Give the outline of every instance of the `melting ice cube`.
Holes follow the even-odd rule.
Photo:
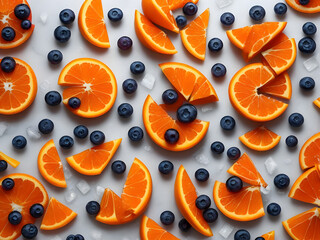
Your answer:
[[[4,135],[8,127],[9,126],[5,123],[0,123],[0,137]]]
[[[267,171],[271,176],[274,173],[277,168],[277,163],[272,159],[274,158],[270,157],[264,162],[266,163],[264,163]]]
[[[144,77],[141,82],[141,85],[145,87],[150,90],[153,89],[155,82],[155,78],[152,74],[148,73],[144,76]]]
[[[218,8],[222,9],[220,8],[224,8],[232,4],[233,2],[233,0],[216,0],[216,3],[218,7]]]
[[[222,228],[219,230],[219,234],[226,239],[229,237],[232,232],[234,228],[233,226],[232,228],[232,226],[228,224],[224,224]]]
[[[70,203],[75,200],[75,199],[77,195],[75,191],[73,190],[75,189],[71,189],[69,190],[64,194],[65,198],[65,200],[69,203]]]
[[[270,186],[268,186],[265,188],[261,186],[260,189],[261,193],[265,195],[268,195],[271,191],[271,190]]]
[[[319,62],[318,61],[315,57],[312,57],[303,62],[303,64],[307,71],[310,72],[317,68],[319,66]]]
[[[195,160],[199,163],[204,165],[208,165],[209,164],[209,160],[208,157],[201,153],[200,154],[196,154],[194,157]]]
[[[40,14],[40,21],[43,23],[41,24],[46,24],[48,16],[48,14],[44,12]]]
[[[148,152],[152,151],[151,150],[151,146],[147,145],[145,147],[144,145],[144,150]]]
[[[101,199],[104,193],[105,189],[104,187],[98,185],[96,188],[96,193],[99,199]]]
[[[32,139],[37,140],[41,138],[41,134],[38,129],[39,128],[33,127],[35,126],[31,126],[26,129],[27,136],[31,138]]]
[[[40,89],[43,93],[47,93],[49,91],[50,87],[50,82],[47,80],[45,80],[41,82],[40,85]]]
[[[201,109],[201,111],[205,113],[213,110],[214,109],[213,106],[202,106]]]
[[[65,167],[64,168],[64,175],[66,180],[67,178],[67,180],[71,178],[72,176],[72,174],[69,168]]]
[[[91,188],[89,184],[84,180],[79,181],[76,185],[76,186],[83,195],[87,194],[90,190]]]

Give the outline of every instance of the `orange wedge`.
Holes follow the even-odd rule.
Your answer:
[[[263,126],[261,126],[257,128],[250,131],[239,137],[239,139],[244,145],[253,150],[260,151],[265,151],[269,150],[273,148],[280,142],[281,136],[278,135]]]
[[[23,111],[31,105],[35,98],[37,93],[37,82],[36,77],[31,67],[25,62],[20,59],[14,58],[16,62],[16,66],[13,72],[9,73],[5,73],[0,68],[0,114],[9,115],[16,114]]]
[[[137,10],[135,10],[135,31],[138,38],[143,45],[152,50],[163,54],[173,54],[177,53],[177,51],[174,46],[165,32],[161,30],[157,27],[142,14]]]
[[[197,198],[197,194],[196,189],[193,184],[188,174],[183,166],[181,165],[177,173],[174,188],[174,192],[176,203],[181,213],[186,220],[190,223],[192,227],[200,233],[206,236],[213,236],[212,232],[209,225],[204,219],[202,215],[202,211],[197,208],[195,203]]]
[[[286,0],[287,4],[290,6],[294,9],[300,12],[307,13],[316,13],[320,12],[320,1],[318,0],[311,0],[308,4],[304,5],[301,5],[299,2],[299,0]]]
[[[216,205],[221,212],[226,216],[231,219],[238,221],[249,221],[257,219],[265,215],[259,186],[253,186],[243,187],[241,191],[235,193],[228,190],[225,183],[220,182],[216,181],[214,186],[213,193],[214,200]]]
[[[315,208],[297,215],[287,220],[282,222],[283,225],[285,229],[292,239],[297,240],[307,239],[310,240],[318,240],[320,235],[320,208]]]
[[[179,8],[182,8],[185,4],[189,2],[193,2],[193,3],[197,4],[199,0],[168,0],[168,2],[170,10],[175,10]]]
[[[289,39],[289,37],[285,34],[282,32],[274,38],[267,44],[263,47],[261,51],[263,52],[269,49],[274,47],[279,44]],[[264,60],[263,57],[262,59]]]
[[[48,206],[41,223],[40,229],[45,230],[55,230],[63,227],[72,221],[77,215],[77,213],[76,213],[69,208],[63,204],[61,203],[53,197],[51,197]]]
[[[265,234],[260,237],[262,237],[266,240],[274,240],[275,238],[275,231],[271,231],[271,232]]]
[[[142,0],[142,6],[143,12],[148,19],[152,21],[152,22],[169,30],[174,32],[179,33],[179,28],[178,28],[174,17],[172,14],[167,0]]]
[[[78,18],[79,29],[83,37],[92,44],[98,47],[103,48],[109,48],[110,46],[108,35],[104,18],[103,9],[101,0],[85,0],[81,7]]]
[[[267,83],[263,86],[259,88],[259,92],[263,94],[267,94],[281,98],[285,99],[290,100],[292,95],[292,86],[290,78],[288,73],[286,72],[285,72],[277,76],[272,80]]]
[[[245,152],[227,171],[229,173],[238,177],[243,181],[249,184],[256,186],[263,186],[265,189],[268,185],[264,180],[256,168],[254,164],[250,158]]]
[[[79,116],[87,118],[94,118],[102,115],[109,111],[114,104],[117,94],[117,83],[114,75],[110,68],[103,63],[95,59],[85,58],[80,58],[72,61],[65,66],[61,72],[59,77],[58,84],[67,87],[63,92],[63,103],[67,106],[70,111]],[[77,109],[73,109],[68,106],[68,99],[75,96],[81,100],[81,106]]]
[[[180,31],[180,35],[184,46],[189,52],[191,54],[195,57],[203,61],[205,59],[206,47],[206,35],[209,19],[210,11],[209,13],[209,8],[208,8],[199,16],[187,25],[184,29]]]
[[[117,150],[122,140],[121,138],[119,139],[113,140],[91,148],[72,156],[65,158],[71,167],[80,173],[86,175],[99,175],[105,168]]]
[[[144,103],[143,108],[143,120],[145,128],[148,134],[153,141],[159,146],[165,149],[172,151],[183,151],[191,148],[197,144],[203,139],[207,132],[209,126],[209,122],[203,121],[197,119],[190,123],[182,123],[177,120],[172,119],[164,109],[160,106],[148,95]],[[171,144],[167,143],[164,137],[166,130],[171,128],[176,129],[179,133],[179,141],[175,144]]]
[[[43,185],[36,179],[30,175],[18,173],[14,173],[3,177],[0,180],[0,185],[5,178],[11,178],[14,180],[15,184],[14,188],[10,191],[6,191],[0,186],[0,240],[7,240],[18,239],[21,234],[21,229],[25,224],[30,223],[34,223],[36,219],[30,215],[29,210],[33,204],[38,203],[42,205],[46,208],[48,203],[48,195]],[[22,216],[22,220],[20,224],[16,225],[10,224],[8,220],[8,214],[13,211],[16,210],[20,212]]]
[[[236,29],[228,30],[226,32],[227,36],[231,43],[240,49],[243,50],[248,37],[251,30],[252,26],[244,26],[246,27]]]
[[[4,160],[13,167],[16,168],[20,163],[20,162],[8,156],[2,152],[0,150],[0,159],[3,160]]]
[[[320,97],[315,100],[313,102],[319,109],[320,107]]]
[[[320,132],[314,135],[305,142],[300,151],[299,156],[299,161],[301,169],[304,170],[312,167],[316,165],[314,164],[320,164]]]

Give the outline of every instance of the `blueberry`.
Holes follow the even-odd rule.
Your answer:
[[[264,8],[262,6],[256,5],[252,7],[251,7],[249,11],[249,16],[255,21],[260,21],[264,18],[266,13]]]
[[[288,119],[289,123],[292,127],[298,127],[302,126],[302,125],[304,122],[304,117],[299,113],[294,113],[290,115]]]
[[[21,232],[22,236],[27,239],[32,239],[36,237],[38,233],[38,231],[37,227],[33,224],[27,224],[22,227]]]
[[[161,213],[160,218],[161,223],[165,225],[170,225],[174,222],[175,218],[175,215],[170,211],[165,211]]]
[[[191,225],[190,224],[187,220],[183,218],[183,219],[180,220],[178,226],[181,231],[186,232],[191,229]]]
[[[2,184],[2,189],[6,191],[8,191],[12,189],[13,189],[13,188],[15,184],[14,180],[10,178],[7,178],[3,180],[1,186]]]
[[[303,38],[299,41],[298,46],[299,50],[303,53],[313,53],[315,51],[316,47],[316,43],[312,38],[308,37],[305,37]]]
[[[55,65],[60,63],[63,59],[63,53],[62,55],[61,51],[57,50],[52,50],[48,53],[47,58],[50,63]]]
[[[131,48],[133,44],[132,39],[127,36],[123,36],[119,38],[117,42],[118,47],[122,50],[127,50]]]
[[[194,105],[190,104],[185,104],[181,106],[180,106],[177,111],[177,118],[180,122],[184,123],[188,123],[192,122],[196,119],[197,115],[197,109]]]
[[[209,173],[206,169],[202,168],[199,168],[195,173],[195,177],[198,181],[203,182],[207,181],[209,178]]]
[[[225,65],[224,65],[220,63],[217,63],[213,65],[211,69],[211,72],[214,77],[222,77],[226,75],[226,70],[227,72]]]
[[[83,125],[79,125],[75,127],[73,132],[75,136],[76,137],[80,139],[83,139],[87,137],[89,132],[87,127]]]
[[[216,210],[212,208],[209,208],[203,211],[203,217],[206,222],[211,223],[215,222],[216,221],[218,217],[218,213],[217,210]]]
[[[300,89],[301,88],[305,90],[312,90],[315,86],[315,82],[313,78],[309,77],[303,77],[299,82]]]
[[[75,240],[75,235],[71,234],[67,236],[66,240]]]
[[[172,164],[173,163],[167,160],[165,160],[161,162],[160,163],[158,166],[158,168],[159,172],[166,175],[172,172],[174,168],[174,165]]]
[[[100,204],[96,201],[89,201],[86,205],[86,210],[89,215],[97,215],[99,213],[100,209]]]
[[[234,236],[234,240],[250,240],[251,237],[249,232],[247,230],[241,229],[237,231]]]
[[[242,180],[238,177],[237,176],[233,176],[229,178],[226,182],[226,186],[229,191],[234,192],[238,192],[242,189],[243,185],[243,184]]]
[[[198,9],[197,5],[191,2],[186,3],[183,7],[183,9],[182,9],[184,14],[188,16],[191,16],[196,14],[198,10]]]
[[[8,166],[8,163],[4,160],[0,160],[0,172],[2,172],[6,170]]]
[[[43,134],[48,134],[52,132],[54,128],[54,124],[51,120],[47,119],[44,119],[39,122],[38,127],[39,131]]]
[[[69,98],[68,102],[68,106],[72,108],[73,109],[77,109],[79,108],[81,104],[81,100],[79,98],[75,97],[70,97],[72,98]]]
[[[72,137],[68,136],[64,136],[60,138],[59,143],[60,146],[65,149],[69,149],[74,145],[74,141]]]
[[[130,69],[131,73],[136,75],[141,74],[145,71],[145,65],[140,61],[136,61],[132,63],[131,62]]]
[[[285,141],[287,146],[293,148],[291,147],[296,147],[298,143],[298,141],[297,137],[293,135],[289,135],[286,139]]]
[[[118,115],[123,118],[128,118],[132,115],[133,111],[133,107],[128,103],[123,103],[121,104],[120,104],[117,111],[118,111]]]
[[[179,132],[175,129],[170,129],[166,130],[166,131],[164,135],[165,141],[170,144],[174,144],[178,142],[179,138]]]
[[[44,213],[44,207],[40,204],[36,204],[38,203],[34,204],[30,207],[29,211],[31,216],[35,218],[40,218]]]
[[[285,174],[277,174],[279,175],[275,176],[274,181],[275,186],[279,189],[284,189],[288,187],[290,183],[290,178]]]
[[[134,93],[136,91],[138,86],[136,80],[132,79],[127,79],[123,82],[122,87],[125,92],[125,93],[130,94]]]
[[[227,155],[230,160],[236,160],[240,157],[241,153],[240,149],[236,147],[230,147],[227,151]]]
[[[17,149],[21,149],[25,148],[26,144],[27,146],[27,141],[25,137],[20,135],[17,136],[12,139],[12,143],[13,147]]]
[[[75,18],[75,13],[70,9],[66,9],[62,10],[59,14],[60,21],[64,24],[70,24],[74,22]]]
[[[311,22],[306,22],[303,26],[302,28],[303,32],[307,35],[313,35],[317,32],[317,28],[315,24]]]
[[[126,168],[126,164],[122,161],[121,160],[117,160],[113,162],[111,168],[113,172],[117,174],[121,174],[125,172]]]
[[[309,4],[310,0],[299,0],[299,2],[301,5],[305,5]]]
[[[21,28],[25,30],[26,30],[30,29],[32,25],[30,20],[23,20],[21,23]]]
[[[121,9],[117,8],[113,8],[108,11],[108,16],[109,20],[113,22],[117,22],[121,20],[123,17],[123,13]]]
[[[71,32],[69,28],[65,26],[59,26],[55,29],[54,34],[55,39],[61,43],[65,43],[66,42],[70,39],[71,35]]]
[[[95,145],[99,145],[103,143],[104,143],[105,139],[105,135],[102,131],[97,130],[93,131],[90,135],[90,141]]]
[[[199,196],[198,196],[195,202],[197,208],[201,210],[203,210],[209,208],[211,204],[211,202],[210,198],[206,195],[201,195]]]
[[[283,3],[280,2],[278,3],[274,6],[274,11],[277,15],[282,16],[285,14],[286,14],[287,10],[287,5]]]
[[[216,141],[212,143],[211,146],[211,150],[213,153],[220,154],[224,152],[225,148],[223,143],[219,141]]]
[[[271,203],[267,206],[267,210],[268,214],[270,214],[272,216],[278,216],[280,214],[281,210],[281,208],[279,204],[275,203]]]
[[[171,104],[175,103],[178,99],[178,93],[173,89],[169,89],[165,90],[162,94],[162,99],[165,104]]]
[[[14,211],[10,212],[8,216],[8,220],[12,225],[16,225],[20,224],[21,220],[22,220],[22,216],[20,212],[18,211]]]
[[[255,238],[255,240],[264,240],[266,239],[262,237],[259,237]]]
[[[222,14],[220,18],[220,22],[224,25],[229,26],[233,24],[235,20],[235,18],[233,14],[229,12],[226,12]]]
[[[229,116],[225,116],[220,120],[220,124],[221,128],[228,131],[234,129],[234,128],[236,124],[236,123],[233,117]]]
[[[144,134],[143,130],[139,127],[137,126],[133,126],[135,127],[130,128],[128,132],[128,136],[130,140],[135,142],[140,141],[141,141],[144,135]]]
[[[180,29],[184,28],[187,24],[187,20],[185,16],[182,15],[178,15],[175,20],[176,20],[177,25]]]
[[[50,106],[56,106],[60,104],[62,100],[62,98],[59,92],[55,91],[48,91],[50,92],[46,93],[45,98],[45,102]]]
[[[3,40],[7,41],[11,41],[14,40],[14,39],[16,35],[16,34],[14,29],[10,27],[4,27],[1,32],[1,37],[2,35]]]
[[[75,236],[75,240],[85,240],[85,238],[80,234],[76,234]]]
[[[14,71],[16,64],[16,60],[15,62],[14,58],[7,56],[8,57],[4,57],[1,61],[1,68],[3,72],[9,73]]]
[[[223,47],[223,43],[221,39],[217,38],[212,38],[208,43],[208,47],[211,52],[219,52]]]
[[[27,19],[30,15],[30,11],[31,13],[29,6],[26,4],[21,4],[17,5],[14,9],[14,13],[17,18],[22,20]]]

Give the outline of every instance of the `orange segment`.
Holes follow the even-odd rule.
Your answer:
[[[0,240],[8,240],[17,239],[21,234],[21,229],[25,224],[30,223],[34,223],[36,219],[30,215],[29,210],[32,205],[36,203],[40,203],[46,208],[48,201],[48,195],[44,187],[38,180],[31,176],[26,174],[16,173],[5,176],[0,179],[0,185],[5,178],[11,178],[14,180],[15,184],[14,188],[10,191],[6,191],[0,186]],[[22,219],[21,223],[17,225],[13,225],[8,222],[8,214],[14,210],[19,211],[22,215]]]
[[[177,173],[174,188],[174,192],[176,203],[181,213],[186,220],[190,223],[192,227],[200,233],[206,236],[213,236],[212,232],[209,225],[204,219],[202,215],[202,211],[197,208],[195,202],[197,198],[196,188],[194,186],[188,174],[183,166],[181,165]]]
[[[316,164],[320,164],[320,132],[314,135],[305,142],[300,151],[299,156],[299,160],[300,166],[302,170],[313,167]]]
[[[138,38],[143,45],[152,50],[163,54],[173,54],[177,53],[177,51],[174,46],[165,32],[161,30],[157,27],[142,14],[137,10],[135,10],[135,31]]]
[[[286,0],[287,4],[293,8],[294,9],[300,12],[307,13],[316,13],[320,12],[320,0],[311,0],[308,4],[304,5],[301,5],[299,2],[299,0]]]
[[[168,0],[168,2],[170,10],[175,10],[179,8],[182,8],[185,4],[189,2],[193,2],[193,3],[197,4],[199,0]]]
[[[104,19],[103,9],[101,0],[85,0],[81,7],[78,18],[79,29],[83,37],[92,44],[98,47],[103,48],[109,48],[110,46],[106,25]]]
[[[244,47],[248,37],[251,30],[252,26],[246,26],[246,27],[235,29],[230,30],[226,31],[227,36],[231,43],[237,47],[242,50]]]
[[[290,78],[288,73],[287,72],[283,72],[283,73],[278,76],[277,76],[272,80],[267,83],[263,86],[259,88],[259,92],[263,94],[267,94],[281,98],[289,100],[291,99],[292,91],[292,86]]]
[[[205,60],[206,46],[206,33],[208,25],[210,12],[209,13],[209,8],[208,8],[199,16],[187,25],[184,29],[180,31],[180,35],[184,46],[189,52],[191,54],[195,57],[201,60]]]
[[[51,197],[48,206],[41,223],[40,229],[45,230],[55,230],[63,227],[72,221],[77,215],[77,213],[76,213],[53,197]]]
[[[260,237],[262,237],[266,240],[274,240],[275,238],[275,231],[271,231],[271,232],[265,234]]]
[[[105,168],[117,150],[122,140],[121,138],[116,140],[110,141],[97,146],[91,148],[72,156],[66,158],[66,159],[70,166],[80,173],[86,175],[99,175]]]
[[[282,42],[283,42],[289,39],[289,37],[285,34],[282,32],[278,35],[267,44],[263,47],[261,51],[263,52],[269,49],[274,47]]]
[[[315,100],[313,102],[319,109],[320,107],[320,97]]]
[[[63,103],[76,115],[87,118],[92,118],[100,116],[104,114],[110,110],[114,103],[117,95],[117,83],[114,74],[108,66],[101,62],[95,59],[85,58],[80,58],[72,61],[65,66],[61,72],[59,77],[58,84],[67,87],[63,92]],[[68,99],[75,96],[81,100],[81,106],[77,109],[73,109],[68,106]]]
[[[4,160],[13,167],[16,168],[20,163],[20,162],[8,156],[2,152],[0,150],[0,159],[3,160]]]
[[[34,100],[36,96],[37,90],[37,82],[36,77],[31,67],[26,63],[20,59],[14,58],[16,62],[16,66],[13,72],[9,73],[5,73],[0,68],[0,114],[9,115],[15,114],[20,112],[24,110],[30,106]]]

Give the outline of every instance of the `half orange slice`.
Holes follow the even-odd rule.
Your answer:
[[[309,2],[309,3],[305,5],[301,5],[299,1],[300,0],[286,0],[287,4],[290,6],[294,9],[300,12],[307,13],[316,13],[320,12],[320,1],[318,0],[313,0]]]
[[[303,145],[300,151],[299,156],[299,161],[301,169],[304,170],[312,167],[316,165],[316,164],[320,164],[320,132],[319,132],[308,139]]]

